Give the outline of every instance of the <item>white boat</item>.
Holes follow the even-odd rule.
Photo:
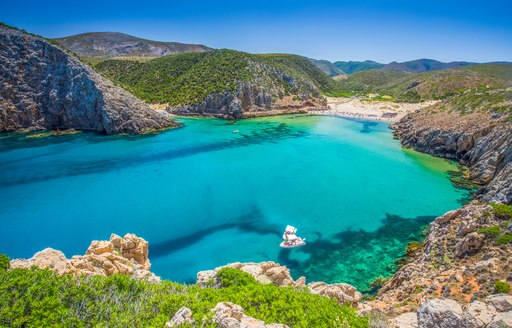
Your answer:
[[[280,243],[280,247],[285,248],[294,248],[298,247],[303,246],[307,243],[305,238],[301,238],[296,235],[297,230],[294,226],[287,225],[284,234],[283,232],[283,237],[284,241]]]

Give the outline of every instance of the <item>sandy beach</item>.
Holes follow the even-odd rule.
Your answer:
[[[327,97],[329,110],[317,111],[318,110],[309,111],[310,114],[344,117],[358,118],[395,123],[409,113],[426,108],[436,103],[436,101],[431,101],[419,103],[401,103],[382,101],[367,100],[352,98],[339,98]]]

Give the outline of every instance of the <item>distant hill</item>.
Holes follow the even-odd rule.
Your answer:
[[[332,77],[340,75],[344,75],[345,73],[334,64],[329,61],[325,60],[318,60],[310,58],[307,58],[307,59],[326,74]]]
[[[212,50],[204,45],[188,44],[173,42],[162,42],[142,39],[126,34],[114,32],[97,32],[93,33],[87,33],[53,39],[81,57],[105,58],[120,57],[159,57],[167,55],[191,52],[203,52]]]
[[[384,64],[369,60],[365,60],[367,61],[338,61],[334,62],[334,65],[342,71],[347,74],[351,74],[356,73],[362,71],[373,69],[379,69],[385,66],[385,64]]]
[[[410,61],[400,63],[394,62],[387,64],[381,68],[386,71],[409,72],[415,72],[417,73],[426,72],[443,69],[447,69],[451,68],[468,66],[476,64],[476,63],[467,62],[463,61],[458,61],[446,63],[435,60],[429,59],[420,59],[416,60]]]
[[[400,101],[419,101],[437,99],[441,99],[473,89],[496,89],[512,87],[512,64],[480,64],[472,66],[452,68],[420,73],[379,70],[362,71],[351,75],[344,79],[336,81],[339,90],[345,94],[362,95],[369,93],[375,93],[388,96]]]
[[[336,82],[325,74],[306,58],[300,56],[277,54],[257,55],[231,50],[224,49],[207,52],[171,55],[144,62],[112,59],[101,62],[95,68],[143,100],[154,103],[165,103],[182,114],[197,114],[241,118],[248,112],[324,106],[322,95],[335,92]]]

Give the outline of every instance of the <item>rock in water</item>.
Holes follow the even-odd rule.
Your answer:
[[[134,134],[146,132],[155,129],[178,126],[167,114],[154,111],[145,104],[123,89],[119,88],[68,52],[42,38],[0,25],[0,132],[5,131],[47,129],[69,129],[90,130],[105,134],[126,133]]]

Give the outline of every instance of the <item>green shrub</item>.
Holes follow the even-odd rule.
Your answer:
[[[501,228],[498,226],[491,226],[493,227],[482,228],[478,230],[478,234],[479,233],[487,235],[497,235],[501,233]]]
[[[420,251],[421,251],[422,247],[422,244],[418,242],[411,242],[407,245],[406,250],[406,252],[409,257],[411,257],[413,256]]]
[[[163,327],[180,307],[186,306],[192,310],[194,319],[199,323],[211,318],[211,309],[220,301],[232,302],[243,307],[246,314],[269,323],[285,323],[294,328],[309,327],[368,327],[368,319],[358,316],[353,308],[339,305],[332,299],[310,293],[309,290],[258,284],[246,274],[235,269],[221,270],[220,274],[223,280],[232,277],[236,281],[229,287],[217,289],[199,287],[195,285],[185,285],[164,281],[157,283],[150,283],[119,275],[106,277],[100,276],[84,276],[58,275],[52,271],[34,268],[28,269],[0,270],[0,327]]]
[[[498,218],[506,220],[508,219],[512,219],[512,206],[503,204],[491,204],[491,206],[493,209]]]
[[[238,269],[226,267],[220,270],[217,275],[221,283],[222,287],[245,286],[253,284],[257,284],[255,278],[249,274]]]
[[[494,287],[495,294],[496,293],[503,293],[508,294],[510,291],[510,286],[507,282],[501,281],[496,281]]]
[[[508,234],[504,234],[499,236],[494,239],[496,243],[500,245],[504,245],[512,242],[512,235]]]
[[[0,270],[6,270],[10,268],[10,260],[8,256],[4,254],[0,254]]]

